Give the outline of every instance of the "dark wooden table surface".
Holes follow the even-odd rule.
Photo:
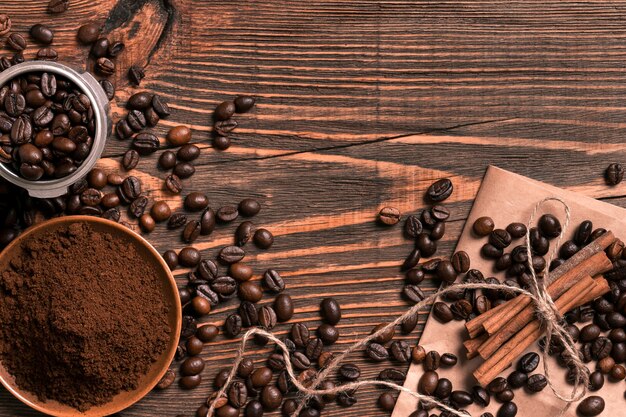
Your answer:
[[[453,214],[438,255],[450,255],[488,163],[626,207],[625,185],[608,188],[601,177],[607,163],[624,160],[626,124],[626,2],[363,1],[351,0],[311,1],[70,0],[70,9],[60,16],[47,15],[43,0],[1,1],[0,10],[12,16],[14,29],[24,35],[33,23],[47,23],[57,32],[54,44],[62,61],[84,69],[88,50],[75,42],[76,28],[88,21],[102,22],[109,38],[126,42],[127,50],[117,59],[118,69],[113,78],[119,90],[112,113],[118,118],[131,92],[125,74],[131,64],[145,65],[147,75],[141,86],[167,97],[174,114],[155,129],[162,138],[168,128],[181,123],[193,127],[195,141],[203,147],[196,175],[186,182],[186,189],[207,192],[214,207],[252,196],[264,203],[256,222],[275,232],[276,242],[270,251],[252,250],[251,262],[258,274],[271,266],[282,272],[297,308],[293,322],[304,322],[314,329],[319,323],[318,304],[321,297],[333,295],[342,303],[341,339],[332,349],[339,350],[370,331],[373,325],[399,315],[408,305],[399,295],[404,281],[398,267],[412,246],[398,227],[385,229],[375,225],[375,213],[384,205],[397,206],[404,213],[415,213],[425,206],[423,192],[434,179],[451,177],[456,189],[448,204]],[[203,350],[207,365],[200,388],[186,393],[174,386],[163,392],[154,392],[121,416],[190,416],[211,392],[213,376],[233,359],[236,342],[220,338]],[[254,112],[240,116],[233,147],[222,153],[210,148],[211,113],[215,105],[242,92],[259,97]],[[181,198],[162,192],[163,173],[156,168],[156,157],[143,159],[135,173],[148,184],[150,198],[167,199],[174,208],[181,207]],[[384,415],[377,407],[375,389],[364,389],[358,393],[358,404],[346,410],[331,404],[323,415],[347,416]],[[119,160],[129,144],[111,137],[100,165],[109,171],[121,170]],[[183,247],[178,233],[160,227],[147,238],[160,250]],[[198,244],[207,257],[231,240],[233,226],[222,228]],[[0,393],[0,416],[36,416],[2,389]],[[237,307],[234,300],[217,308],[208,319],[218,325]],[[389,364],[374,365],[358,354],[354,358],[368,378]],[[417,330],[405,339],[415,343],[421,331]],[[284,335],[290,325],[278,325],[276,333]],[[425,281],[424,290],[434,290],[436,283]],[[34,56],[37,47],[29,47],[26,57]],[[256,352],[260,363],[268,348]],[[177,273],[184,283],[184,270]]]

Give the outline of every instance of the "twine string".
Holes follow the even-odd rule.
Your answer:
[[[547,270],[543,280],[538,280],[532,265],[532,254],[530,250],[530,227],[542,205],[549,201],[558,201],[563,205],[566,217],[561,233],[555,243],[554,249],[546,262],[547,268],[557,252],[561,240],[570,222],[570,209],[564,201],[555,197],[548,197],[537,203],[529,219],[526,236],[528,261],[531,278],[530,290],[514,287],[504,284],[473,283],[455,284],[442,289],[418,302],[397,318],[377,331],[355,342],[338,355],[332,358],[326,366],[318,372],[312,382],[306,386],[299,381],[292,365],[289,350],[281,340],[271,333],[259,328],[249,330],[243,336],[232,366],[224,385],[218,390],[207,411],[206,417],[213,417],[217,401],[225,395],[236,375],[239,365],[245,356],[247,342],[255,335],[260,335],[275,343],[280,349],[284,359],[286,371],[292,383],[300,395],[299,405],[291,417],[297,417],[312,396],[337,394],[369,385],[384,386],[407,394],[421,402],[427,403],[458,417],[469,417],[469,413],[452,408],[433,397],[391,382],[379,380],[364,380],[347,383],[331,389],[318,389],[319,384],[338,368],[340,363],[353,352],[364,347],[371,341],[385,333],[437,299],[452,291],[481,289],[504,290],[528,296],[535,305],[537,315],[546,328],[546,344],[543,350],[543,365],[546,379],[555,396],[566,403],[562,413],[568,408],[570,404],[585,397],[588,383],[589,371],[579,357],[575,343],[565,328],[561,316],[548,293],[546,285],[549,275]],[[547,362],[549,344],[553,335],[564,345],[564,351],[576,373],[572,394],[568,396],[560,394],[552,383]]]

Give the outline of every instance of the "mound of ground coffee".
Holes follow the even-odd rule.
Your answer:
[[[53,399],[83,411],[93,406],[105,403],[122,390],[134,390],[140,378],[166,348],[171,332],[167,319],[168,306],[164,303],[155,267],[141,258],[133,246],[121,238],[97,232],[84,223],[75,223],[29,239],[22,244],[19,254],[11,259],[9,268],[0,275],[0,359],[21,388],[37,395],[40,400]]]

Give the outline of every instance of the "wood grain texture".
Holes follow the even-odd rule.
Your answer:
[[[154,130],[162,138],[169,127],[182,123],[194,127],[194,140],[204,148],[194,177],[185,181],[186,189],[206,191],[215,207],[251,196],[263,202],[263,211],[254,221],[273,231],[278,238],[270,252],[251,250],[250,261],[258,274],[273,266],[285,276],[297,310],[293,321],[319,325],[318,302],[322,296],[335,295],[344,309],[336,351],[369,332],[374,325],[400,314],[408,305],[400,296],[402,277],[398,267],[411,248],[398,227],[386,229],[375,225],[375,214],[382,205],[394,205],[407,215],[424,208],[423,192],[433,180],[448,175],[456,188],[447,204],[454,212],[437,255],[450,256],[488,163],[626,207],[626,185],[606,187],[601,176],[609,162],[624,161],[626,73],[626,2],[562,1],[499,2],[382,0],[378,1],[335,0],[329,1],[72,0],[69,11],[56,17],[45,13],[45,1],[25,0],[19,2],[3,0],[0,9],[12,17],[15,30],[24,34],[35,22],[45,22],[56,30],[54,45],[63,61],[86,69],[87,49],[75,43],[76,28],[89,20],[101,22],[111,40],[123,40],[128,48],[117,60],[116,84],[119,89],[113,111],[114,118],[124,113],[124,102],[135,90],[128,85],[125,75],[130,64],[145,65],[147,76],[141,85],[168,98],[174,114]],[[213,376],[231,361],[236,344],[221,337],[204,349],[207,366],[201,388],[185,393],[175,386],[152,394],[120,416],[191,416],[211,391]],[[226,153],[210,149],[210,117],[215,104],[241,93],[255,94],[259,103],[251,113],[239,116],[234,145]],[[182,197],[165,194],[155,157],[143,158],[135,173],[146,182],[150,198],[166,199],[179,210]],[[346,410],[330,404],[323,412],[328,416],[386,415],[376,407],[377,390],[364,388],[358,395],[358,404]],[[232,239],[233,224],[198,242],[205,256],[212,256]],[[129,144],[111,137],[100,165],[109,171],[120,171],[119,160]],[[182,247],[178,233],[160,227],[148,237],[159,250]],[[37,416],[0,390],[0,416]],[[375,377],[384,366],[407,367],[398,363],[372,364],[357,353],[354,358],[367,378]],[[219,324],[237,307],[234,300],[213,311],[208,322]],[[416,332],[402,339],[417,341],[426,311]],[[437,283],[425,281],[423,290],[433,291]],[[270,348],[255,351],[258,363]],[[276,333],[284,335],[290,325],[279,325]],[[25,56],[32,57],[38,48],[30,45]],[[184,270],[177,275],[184,282]]]

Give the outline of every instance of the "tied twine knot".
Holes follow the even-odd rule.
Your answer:
[[[542,322],[546,332],[545,344],[542,354],[545,377],[555,396],[566,403],[561,412],[561,416],[571,404],[580,400],[586,395],[589,378],[589,371],[581,359],[574,341],[566,329],[561,316],[547,290],[546,284],[549,280],[549,271],[545,272],[543,280],[539,280],[533,268],[530,237],[530,228],[540,209],[547,201],[555,201],[561,203],[564,209],[566,218],[562,230],[546,263],[548,266],[556,254],[563,236],[570,223],[570,208],[562,199],[555,197],[547,197],[537,203],[527,223],[526,244],[529,270],[531,276],[530,291],[524,289],[501,284],[476,283],[456,284],[444,288],[415,304],[403,314],[377,331],[352,344],[345,350],[336,356],[306,385],[299,381],[292,365],[289,351],[286,345],[273,334],[259,328],[249,330],[243,336],[234,361],[224,385],[217,392],[213,400],[209,402],[206,417],[213,417],[217,402],[226,392],[236,375],[238,367],[245,355],[247,342],[256,335],[264,336],[280,348],[289,378],[299,393],[299,404],[291,417],[297,417],[313,395],[331,395],[354,390],[364,386],[374,385],[387,387],[407,394],[421,402],[428,403],[459,417],[472,417],[468,412],[455,409],[430,396],[391,382],[380,380],[364,380],[347,383],[331,389],[318,389],[319,384],[338,368],[340,363],[353,352],[364,347],[370,342],[424,308],[430,305],[438,298],[459,289],[474,290],[478,289],[507,290],[530,297],[535,307],[537,318]],[[571,394],[561,394],[553,384],[551,379],[547,360],[549,347],[553,337],[562,343],[568,364],[577,374]]]

